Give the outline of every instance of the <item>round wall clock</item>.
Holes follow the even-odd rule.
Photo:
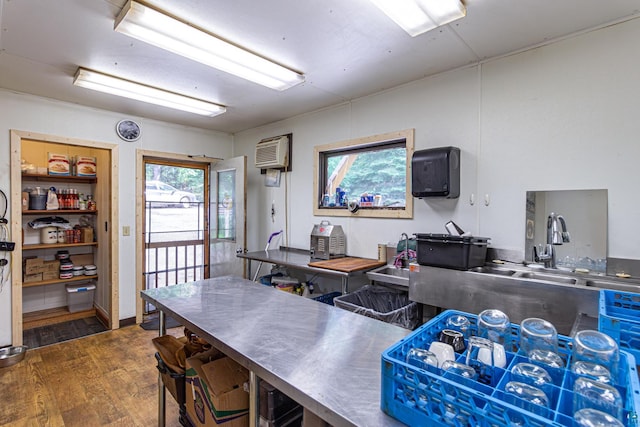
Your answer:
[[[117,133],[120,138],[126,141],[135,141],[139,139],[141,135],[141,130],[139,125],[135,122],[131,120],[122,120],[117,123],[116,128]]]

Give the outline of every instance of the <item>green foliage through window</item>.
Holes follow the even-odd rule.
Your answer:
[[[351,200],[356,199],[361,202],[367,201],[362,197],[373,196],[375,207],[404,207],[406,198],[406,149],[402,147],[379,148],[352,154],[335,154],[327,156],[327,172],[328,180],[339,173],[338,166],[346,167],[349,162],[349,156],[355,156],[353,162],[344,173],[344,178],[338,183],[341,191],[345,191],[346,199]],[[334,195],[336,186],[327,181],[327,194]]]
[[[357,200],[362,208],[403,208],[406,204],[406,166],[407,152],[404,140],[384,142],[374,146],[362,148],[337,150],[333,152],[323,153],[325,166],[322,182],[326,182],[323,195],[328,195],[328,205],[326,196],[319,203],[324,207],[345,207],[348,201]],[[344,192],[344,199],[340,199],[340,194],[336,195],[337,191]]]

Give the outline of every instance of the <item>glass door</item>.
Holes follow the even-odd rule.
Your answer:
[[[216,277],[230,275],[242,277],[244,272],[244,260],[237,257],[237,253],[243,252],[246,245],[246,157],[239,157],[216,163],[211,174],[211,213],[212,217],[210,235],[210,277]]]
[[[209,243],[208,220],[209,213],[208,194],[209,164],[186,163],[159,159],[145,159],[144,224],[144,289],[156,288],[208,278],[208,253]],[[150,311],[150,307],[145,306],[145,314]]]

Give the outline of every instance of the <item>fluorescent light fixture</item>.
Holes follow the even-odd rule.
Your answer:
[[[114,30],[119,32],[174,53],[265,86],[278,90],[283,90],[304,82],[303,75],[248,51],[157,10],[135,1],[129,0],[115,20]]]
[[[77,71],[74,80],[74,85],[91,89],[119,96],[133,99],[166,107],[211,117],[224,113],[227,109],[223,106],[163,90],[154,87],[90,70],[80,67]]]
[[[373,3],[410,35],[414,37],[430,30],[466,16],[466,6],[459,0],[371,0]]]

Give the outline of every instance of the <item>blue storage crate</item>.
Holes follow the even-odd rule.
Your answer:
[[[598,329],[608,335],[618,342],[619,347],[631,353],[640,363],[640,294],[608,290],[600,290]]]
[[[504,393],[512,365],[528,360],[518,351],[519,325],[511,324],[511,342],[507,347],[507,366],[503,369],[495,368],[491,386],[431,367],[427,371],[405,363],[406,355],[411,348],[429,348],[430,343],[437,340],[438,333],[444,328],[448,317],[455,314],[463,315],[471,321],[473,335],[476,330],[476,315],[448,309],[382,353],[381,409],[389,415],[411,426],[425,425],[452,426],[508,426],[516,420],[524,426],[571,426],[573,421],[573,407],[572,377],[567,369],[559,370],[560,378],[549,394],[550,406],[534,413],[521,408],[517,399]],[[628,426],[636,425],[636,415],[640,409],[640,385],[633,355],[621,350],[619,369],[616,386],[625,400],[624,415]],[[571,362],[571,338],[559,335],[559,353],[568,367]],[[458,360],[464,363],[467,353],[457,354]]]
[[[334,305],[333,301],[335,297],[342,295],[342,293],[340,292],[331,292],[333,293],[324,294],[319,296],[313,297],[311,299],[330,305]]]

